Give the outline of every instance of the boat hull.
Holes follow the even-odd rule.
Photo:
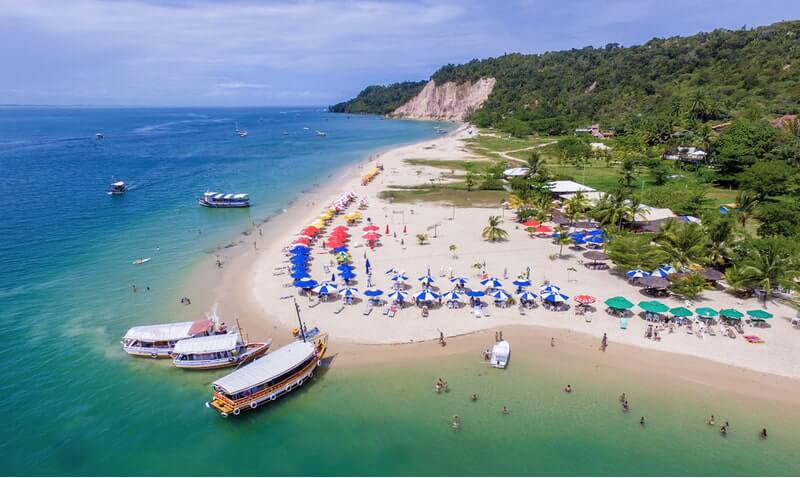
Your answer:
[[[204,207],[213,208],[249,208],[251,203],[229,203],[225,204],[211,203],[206,201],[198,200],[198,204]]]
[[[172,347],[167,348],[157,347],[135,347],[123,345],[123,350],[130,355],[155,359],[166,359],[171,358],[171,354],[173,349]]]
[[[327,336],[320,336],[315,342],[318,346],[314,359],[301,370],[281,382],[248,397],[234,401],[230,400],[219,392],[215,392],[211,401],[206,403],[206,407],[216,409],[224,418],[232,415],[237,416],[246,411],[255,409],[262,405],[269,403],[304,385],[314,377],[315,370],[319,367],[327,349]]]
[[[248,350],[238,357],[231,357],[223,359],[207,360],[180,360],[174,357],[173,363],[176,367],[189,370],[208,370],[226,368],[248,363],[266,353],[270,346],[270,343],[255,343],[248,345]]]

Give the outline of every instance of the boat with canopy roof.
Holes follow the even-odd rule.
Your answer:
[[[231,194],[212,192],[205,192],[202,197],[198,198],[198,202],[201,206],[215,208],[245,208],[250,207],[250,200],[248,195],[243,193]]]
[[[266,353],[271,345],[271,340],[264,342],[246,342],[239,331],[235,329],[225,334],[218,334],[181,340],[176,344],[172,352],[173,364],[179,368],[198,370],[202,370],[224,368],[248,363]]]
[[[121,342],[125,352],[131,355],[142,356],[153,358],[169,358],[175,346],[179,341],[192,338],[208,336],[213,333],[215,324],[212,320],[206,319],[201,320],[175,323],[138,326],[130,328],[123,337]]]

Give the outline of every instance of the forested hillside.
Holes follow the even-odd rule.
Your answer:
[[[414,82],[410,81],[406,81],[385,86],[377,85],[370,86],[361,91],[356,98],[330,106],[329,110],[333,112],[348,113],[388,114],[418,94],[427,82],[423,81]]]

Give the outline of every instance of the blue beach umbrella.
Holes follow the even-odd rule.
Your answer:
[[[293,264],[307,264],[309,261],[309,257],[304,255],[297,255],[290,258],[290,262]]]
[[[297,245],[295,246],[289,250],[290,253],[295,254],[306,254],[306,255],[310,253],[310,249],[306,246],[302,245]]]
[[[382,290],[375,288],[370,288],[365,290],[363,294],[368,297],[372,298],[377,297],[383,295],[384,292]]]
[[[658,268],[651,273],[652,277],[653,276],[665,278],[672,274],[674,274],[676,271],[672,266],[668,265],[663,265]]]
[[[528,302],[533,301],[537,298],[537,296],[534,292],[526,291],[518,295],[518,298],[522,301]]]
[[[450,283],[461,285],[459,286],[464,286],[468,281],[469,280],[465,277],[454,277],[450,279]]]
[[[299,271],[292,272],[290,276],[294,279],[296,280],[305,279],[309,279],[310,281],[310,278],[307,271],[305,270],[297,270]]]
[[[633,269],[635,270],[628,271],[626,274],[629,279],[640,278],[647,277],[651,275],[648,271],[645,271],[641,269]]]
[[[426,275],[418,278],[418,282],[419,281],[423,284],[430,284],[436,281],[435,280],[430,274]]]
[[[601,244],[605,241],[604,236],[597,234],[599,235],[589,235],[584,237],[585,242],[587,242],[593,244]]]
[[[518,280],[520,279],[513,281],[513,283],[512,284],[518,287],[527,287],[531,285],[531,282],[528,280]]]
[[[431,301],[439,299],[440,295],[432,291],[427,289],[419,292],[414,295],[414,299],[418,301]]]
[[[389,274],[393,274],[397,272],[394,267],[393,267],[389,269],[384,272],[388,275]]]
[[[369,260],[370,259],[366,259],[365,264],[365,273],[368,274],[370,273],[371,268],[371,264]]]
[[[554,284],[548,284],[540,287],[540,292],[543,294],[552,293],[556,293],[560,292],[561,288],[558,286]]]
[[[391,300],[396,301],[403,302],[408,297],[408,293],[405,292],[400,290],[396,290],[388,294],[388,296]]]
[[[483,291],[477,290],[470,290],[466,292],[466,295],[470,297],[482,297],[486,295],[487,294]]]
[[[511,296],[509,293],[504,290],[500,289],[498,289],[491,293],[490,295],[497,300],[503,301],[507,301]]]
[[[327,283],[323,283],[312,290],[320,295],[327,295],[336,293],[338,290],[334,285]]]
[[[342,246],[340,247],[334,248],[333,251],[334,254],[339,253],[345,253],[349,252],[349,249],[346,247]]]
[[[389,279],[393,282],[403,282],[408,279],[408,276],[407,276],[403,274],[395,274]]]
[[[481,281],[481,284],[489,288],[498,288],[503,286],[502,282],[498,279],[495,277],[491,277],[489,278]]]
[[[563,293],[557,292],[551,292],[553,293],[543,294],[542,296],[542,300],[547,302],[558,303],[564,302],[570,298]]]
[[[337,267],[338,270],[343,272],[347,271],[351,271],[355,269],[355,267],[349,264],[342,264],[338,266]]]
[[[318,282],[312,279],[302,279],[294,282],[294,286],[300,288],[307,289],[315,287],[318,285]]]
[[[455,290],[451,290],[443,295],[442,298],[448,302],[456,301],[460,300],[461,296],[461,294]]]
[[[356,277],[356,274],[351,271],[345,271],[340,274],[340,275],[343,279],[347,281],[351,280]]]
[[[340,290],[339,293],[342,297],[356,297],[358,290],[357,288],[347,287]]]

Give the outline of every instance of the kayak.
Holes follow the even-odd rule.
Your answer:
[[[132,262],[133,265],[138,265],[143,264],[150,261],[152,259],[150,258],[141,258]]]

